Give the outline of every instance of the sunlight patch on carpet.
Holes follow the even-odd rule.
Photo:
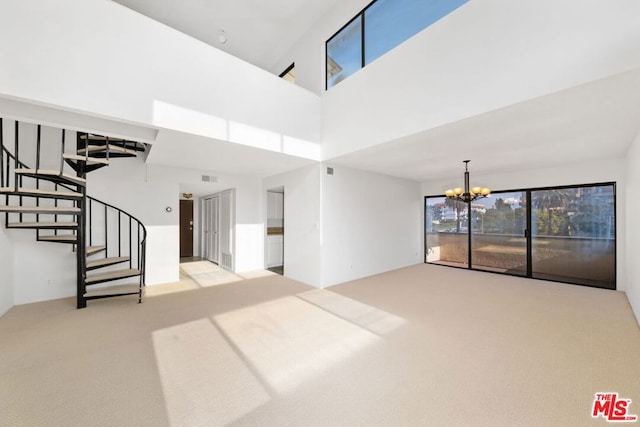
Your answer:
[[[196,262],[184,263],[180,265],[181,271],[200,286],[203,287],[208,287],[231,283],[237,282],[243,280],[243,278],[208,261],[200,261]]]
[[[381,335],[388,334],[399,327],[406,322],[403,318],[333,292],[321,289],[315,290],[298,294],[298,297],[331,313],[339,317],[377,334]]]
[[[245,279],[252,279],[264,277],[268,277],[273,276],[278,274],[267,270],[251,270],[253,271],[248,271],[240,273],[238,273],[238,275]]]
[[[255,371],[278,393],[289,393],[306,381],[321,374],[328,369],[367,347],[373,345],[381,340],[378,336],[358,326],[298,298],[291,296],[215,316],[214,320],[228,338],[252,365]]]
[[[167,409],[171,425],[177,426],[212,425],[223,425],[238,419],[272,399],[268,392],[248,368],[220,332],[209,319],[202,319],[155,331],[152,335],[156,358]]]

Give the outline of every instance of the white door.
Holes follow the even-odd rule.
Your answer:
[[[220,237],[219,233],[220,223],[220,197],[215,197],[211,199],[211,223],[212,221],[211,228],[212,232],[211,241],[211,250],[212,256],[211,261],[219,264],[220,244]]]
[[[219,246],[220,248],[219,239],[219,205],[220,207],[219,197],[215,196],[216,197],[205,198],[203,201],[203,210],[202,214],[203,220],[203,234],[202,238],[203,244],[203,257],[207,260],[217,263],[219,263]]]

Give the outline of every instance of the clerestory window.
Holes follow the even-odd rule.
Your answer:
[[[376,0],[370,4],[352,19],[326,42],[326,89],[330,88],[419,32],[470,0]]]
[[[292,83],[295,83],[295,63],[292,63],[289,67],[279,74],[279,77]]]

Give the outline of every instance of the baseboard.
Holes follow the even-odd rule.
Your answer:
[[[636,320],[640,328],[640,297],[636,297],[636,295],[631,295],[631,293],[630,292],[626,292],[626,296],[629,303],[631,307],[632,311],[636,318]]]
[[[10,311],[14,306],[15,305],[12,305],[6,308],[0,308],[0,318],[2,317]]]

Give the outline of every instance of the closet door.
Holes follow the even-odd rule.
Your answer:
[[[210,215],[211,227],[211,234],[209,243],[211,248],[211,256],[210,260],[218,264],[220,260],[220,236],[219,232],[220,218],[220,197],[215,197],[211,199],[211,211]]]
[[[203,248],[203,258],[212,262],[219,263],[219,196],[204,199],[202,215],[203,219],[203,232],[202,236]]]

